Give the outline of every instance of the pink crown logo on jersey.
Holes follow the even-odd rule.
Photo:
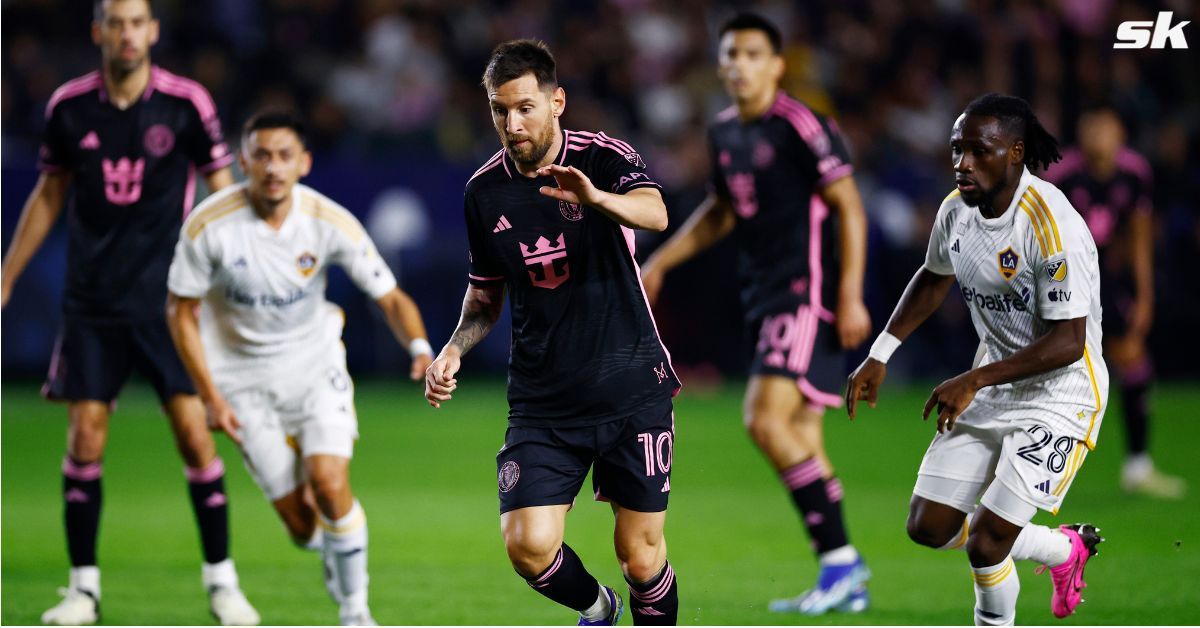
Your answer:
[[[105,192],[106,198],[111,204],[124,206],[134,204],[140,199],[145,162],[143,158],[132,162],[127,157],[122,157],[115,163],[108,159],[102,159],[102,168],[105,185]]]
[[[528,272],[533,285],[541,288],[552,289],[556,288],[569,278],[569,270],[564,233],[561,233],[552,241],[540,235],[534,246],[527,245],[522,242],[517,242],[527,265],[534,268]]]

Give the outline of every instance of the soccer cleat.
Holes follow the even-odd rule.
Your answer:
[[[210,612],[222,626],[258,626],[261,620],[259,614],[250,603],[239,588],[226,586],[214,586],[209,588]]]
[[[807,615],[822,615],[832,610],[841,612],[856,613],[865,611],[869,605],[869,598],[866,585],[871,573],[860,556],[855,562],[848,565],[825,565],[821,567],[817,585],[813,588],[793,598],[773,600],[769,605],[769,610],[773,612],[795,612]]]
[[[1090,524],[1061,525],[1059,530],[1070,539],[1072,546],[1070,556],[1063,564],[1049,568],[1053,585],[1051,608],[1053,614],[1060,619],[1070,616],[1083,601],[1080,591],[1087,586],[1083,579],[1085,566],[1089,559],[1098,553],[1096,547],[1104,540],[1099,534],[1099,529]],[[1047,568],[1044,564],[1034,572],[1040,574]]]
[[[63,598],[58,604],[44,612],[41,617],[41,623],[48,625],[60,625],[69,626],[90,625],[96,623],[99,618],[99,602],[94,594],[86,590],[75,588],[59,588],[58,592]]]
[[[607,586],[603,586],[604,590],[609,599],[610,605],[610,611],[608,615],[600,620],[592,621],[586,619],[581,615],[577,625],[580,626],[617,626],[623,613],[623,600],[615,590]]]
[[[1170,500],[1180,500],[1185,496],[1187,487],[1185,479],[1163,473],[1151,467],[1148,472],[1135,477],[1129,474],[1123,474],[1121,480],[1121,487],[1125,492],[1157,499]]]
[[[339,613],[339,623],[343,626],[376,626],[378,625],[371,615],[368,609],[364,608],[356,609],[347,609],[343,608]]]

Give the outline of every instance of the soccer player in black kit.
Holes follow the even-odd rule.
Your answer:
[[[224,624],[257,624],[260,617],[242,594],[228,548],[228,517],[223,465],[207,426],[205,412],[174,349],[165,318],[167,273],[183,217],[192,204],[196,172],[204,175],[210,190],[233,183],[229,167],[233,158],[224,141],[212,99],[201,85],[151,65],[148,50],[158,39],[159,27],[146,0],[106,0],[95,3],[92,37],[103,55],[100,69],[65,83],[52,96],[46,108],[46,127],[39,165],[42,173],[25,206],[3,264],[2,303],[7,304],[15,282],[49,232],[65,204],[69,206],[68,272],[62,324],[43,392],[48,398],[68,402],[69,423],[66,455],[62,463],[66,535],[72,570],[63,600],[42,615],[43,623],[70,625],[95,623],[99,617],[100,577],[95,549],[101,508],[102,462],[111,410],[126,379],[135,368],[152,383],[169,418],[182,458],[203,547],[202,577],[214,616]]]
[[[595,499],[611,502],[615,518],[615,550],[628,585],[634,624],[674,625],[678,614],[677,586],[663,534],[670,484],[674,431],[672,397],[681,387],[658,335],[640,280],[634,253],[634,229],[664,230],[668,216],[657,185],[648,175],[642,157],[628,144],[605,134],[561,129],[559,118],[567,105],[565,92],[557,83],[554,58],[542,42],[516,39],[495,48],[483,77],[493,121],[503,147],[467,183],[464,202],[470,249],[469,283],[458,328],[427,372],[426,397],[435,408],[452,398],[462,355],[485,336],[499,317],[507,290],[512,310],[512,336],[508,386],[509,426],[497,461],[502,533],[509,558],[517,572],[539,593],[580,613],[580,625],[616,625],[624,603],[612,588],[600,585],[564,540],[565,517],[592,466]]]
[[[1128,492],[1166,499],[1181,499],[1187,490],[1184,479],[1160,472],[1154,465],[1149,452],[1149,392],[1154,370],[1146,342],[1154,317],[1154,230],[1152,213],[1153,179],[1149,162],[1125,144],[1125,128],[1118,114],[1110,108],[1101,107],[1086,111],[1078,122],[1078,147],[1065,151],[1063,159],[1046,170],[1045,179],[1056,184],[1084,217],[1100,251],[1105,355],[1116,381],[1120,383],[1127,454],[1121,475],[1121,487]]]
[[[861,612],[869,603],[865,584],[870,574],[848,537],[842,514],[842,488],[825,453],[822,431],[823,408],[841,405],[840,391],[845,374],[842,351],[859,345],[870,331],[870,318],[861,299],[866,250],[866,220],[845,145],[835,124],[778,88],[784,69],[779,31],[760,15],[740,13],[720,29],[719,74],[736,104],[720,114],[709,130],[712,178],[710,194],[682,227],[646,263],[642,278],[653,303],[666,273],[731,233],[740,251],[741,298],[749,337],[755,343],[743,413],[749,434],[777,472],[801,514],[821,566],[816,586],[796,597],[771,602],[770,610],[817,615],[830,611]]]

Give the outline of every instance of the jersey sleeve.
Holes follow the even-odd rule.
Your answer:
[[[187,298],[203,298],[211,288],[214,265],[208,246],[207,234],[201,233],[194,239],[188,237],[187,232],[188,226],[185,224],[175,248],[175,252],[168,274],[168,291],[176,295]]]
[[[59,173],[68,171],[73,167],[70,152],[65,138],[66,134],[62,117],[61,107],[48,107],[46,115],[46,126],[43,132],[42,141],[39,151],[38,170],[49,173]]]
[[[806,170],[803,174],[815,180],[815,187],[819,189],[853,173],[853,168],[846,143],[834,119],[818,115],[805,108],[797,106],[782,112],[792,125],[801,140],[802,151],[809,153],[810,158],[801,160],[802,168]]]
[[[471,284],[483,286],[506,279],[500,260],[494,258],[487,250],[483,231],[473,197],[469,191],[464,195],[464,211],[468,240],[469,280]]]
[[[955,273],[950,257],[950,234],[953,217],[952,207],[954,198],[958,195],[952,193],[942,203],[934,222],[923,267],[931,272],[940,275],[954,275]]]
[[[630,145],[620,140],[610,138],[603,133],[599,133],[594,141],[592,150],[594,154],[593,171],[588,173],[595,188],[616,194],[624,194],[634,189],[646,187],[657,189],[661,189],[660,185],[651,178],[647,171],[647,166],[640,154]]]
[[[1036,272],[1038,307],[1041,317],[1048,320],[1066,320],[1085,317],[1090,313],[1092,295],[1096,293],[1099,271],[1097,250],[1081,217],[1075,216],[1065,216],[1060,213],[1060,218],[1051,220],[1049,232],[1044,234],[1048,254],[1039,257]]]
[[[196,93],[191,97],[192,111],[186,133],[187,144],[184,148],[189,159],[195,165],[200,173],[206,175],[232,164],[234,158],[223,136],[223,132],[215,104],[207,91],[197,83],[192,83],[195,87]]]
[[[348,211],[325,208],[321,211],[336,213],[335,228],[330,255],[330,261],[342,267],[354,284],[372,300],[378,299],[397,287],[397,282],[386,262],[379,254],[375,245],[359,221]]]

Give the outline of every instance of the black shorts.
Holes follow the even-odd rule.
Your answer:
[[[1102,272],[1100,294],[1102,310],[1102,330],[1105,338],[1123,336],[1128,332],[1130,315],[1132,311],[1135,300],[1136,291],[1132,279],[1124,275]]]
[[[177,354],[164,318],[134,322],[94,322],[65,317],[56,342],[43,392],[48,399],[69,401],[92,400],[112,403],[135,368],[150,382],[164,404],[173,396],[179,394],[195,394],[195,389]]]
[[[795,299],[782,301],[766,314],[750,322],[746,333],[754,341],[750,369],[751,375],[776,375],[794,379],[803,395],[810,403],[827,407],[840,407],[843,401],[841,393],[846,379],[845,356],[838,339],[832,312]]]
[[[506,432],[504,446],[497,455],[500,512],[535,506],[572,504],[582,486],[590,467],[594,467],[593,489],[596,500],[613,502],[626,509],[642,512],[661,512],[667,509],[673,453],[674,418],[672,401],[668,398],[628,417],[594,426],[565,428],[510,426]]]

